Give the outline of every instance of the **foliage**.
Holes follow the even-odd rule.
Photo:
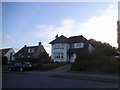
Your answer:
[[[82,71],[87,69],[91,64],[90,60],[89,62],[90,57],[90,53],[86,50],[84,51],[83,51],[78,54],[77,55],[75,62],[73,63],[71,69],[73,70]]]
[[[75,61],[84,60],[88,59],[90,56],[89,52],[86,50],[79,52],[79,54],[77,54],[77,57]]]
[[[41,61],[37,59],[29,58],[18,58],[12,63],[21,62],[29,62],[34,64],[35,63],[40,63]]]
[[[71,69],[77,71],[83,71],[87,69],[91,64],[88,60],[79,60],[81,61],[77,61],[72,64]]]
[[[2,59],[2,65],[3,65],[7,64],[8,60],[6,56],[3,56]]]
[[[32,64],[32,70],[43,70],[43,65],[39,63],[37,64]]]
[[[95,46],[95,50],[91,53],[86,52],[88,51],[83,51],[78,54],[77,53],[77,57],[75,61],[72,65],[72,68],[71,69],[75,71],[85,71],[89,70],[93,71],[94,70],[98,72],[98,71],[103,72],[107,72],[111,73],[109,72],[114,72],[114,73],[118,71],[118,60],[114,57],[116,54],[117,50],[113,47],[110,45],[106,43],[102,43],[93,39],[88,40]]]
[[[35,64],[40,63],[49,63],[50,62],[49,55],[45,53],[40,53],[39,57],[37,58],[16,58],[16,62],[29,62],[34,64],[37,63]]]
[[[39,58],[39,59],[41,62],[42,63],[49,63],[50,61],[49,55],[47,53],[43,52],[44,53],[40,53]]]
[[[95,39],[90,39],[89,41],[94,45],[96,49],[99,49],[103,52],[108,56],[114,56],[118,53],[116,51],[118,50],[114,47],[113,47],[108,43],[103,43],[99,41],[93,40]]]
[[[59,66],[60,65],[53,63],[49,63],[51,64],[43,64],[43,70],[51,70]]]

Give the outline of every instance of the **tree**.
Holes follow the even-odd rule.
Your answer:
[[[96,69],[97,71],[100,70],[102,71],[105,70],[107,71],[108,70],[112,71],[114,67],[114,70],[116,66],[114,65],[117,65],[110,62],[112,61],[109,59],[117,54],[117,50],[109,44],[107,43],[103,43],[99,41],[93,40],[95,39],[90,39],[89,41],[95,46],[95,50],[91,53],[90,53],[86,50],[87,51],[83,51],[78,54],[77,55],[75,62],[72,64],[72,70],[83,71],[91,69],[92,71],[92,69]],[[112,69],[110,68],[112,65],[113,67]]]
[[[94,39],[89,39],[90,42],[94,45],[97,50],[99,49],[108,56],[113,56],[117,55],[117,51],[115,47],[113,47],[108,43],[103,43],[99,41],[97,41]]]

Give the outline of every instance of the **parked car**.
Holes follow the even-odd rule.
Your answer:
[[[17,63],[10,65],[9,65],[8,69],[9,71],[18,70],[22,72],[22,71],[26,70],[30,70],[32,68],[32,64],[31,66],[30,62],[24,62],[22,63]]]

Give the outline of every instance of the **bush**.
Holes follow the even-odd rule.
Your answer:
[[[117,72],[118,66],[118,61],[117,63],[118,59],[117,61],[113,56],[107,56],[102,49],[95,49],[94,52],[93,52],[90,54],[89,54],[86,52],[84,52],[78,55],[75,62],[73,63],[71,69],[77,71],[87,71],[91,70],[89,71],[104,72],[109,72],[107,73],[111,72],[115,72],[113,73]]]
[[[58,67],[59,65],[55,63],[50,63],[52,64],[43,64],[43,70],[51,70]]]
[[[89,68],[87,67],[90,67],[91,63],[87,60],[81,60],[74,62],[71,67],[72,70],[79,71],[83,71]]]
[[[41,60],[37,59],[29,58],[18,58],[14,61],[17,62],[29,62],[33,64],[36,64],[41,63]]]
[[[32,66],[32,70],[43,70],[43,65],[41,64],[33,64]]]
[[[3,56],[2,59],[2,65],[4,65],[8,63],[8,61],[7,57]]]
[[[86,50],[83,51],[78,53],[77,56],[76,60],[74,61],[85,60],[89,59],[90,55],[90,53]]]

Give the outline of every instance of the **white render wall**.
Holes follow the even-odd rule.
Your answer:
[[[94,50],[94,48],[90,43],[88,49],[90,53]]]
[[[72,54],[74,55],[72,57],[71,55],[70,62],[74,62],[76,58],[76,54]]]
[[[55,48],[56,43],[55,45],[54,43],[52,46],[52,50],[51,59],[54,60],[55,63],[55,61],[62,62],[60,61],[65,62],[69,59],[67,59],[67,54],[68,46],[70,46],[66,43],[59,43],[60,44],[61,44],[63,48]],[[63,53],[63,59],[55,59],[55,54],[60,54],[58,53]],[[57,44],[58,45],[58,42]]]
[[[74,62],[76,58],[76,54],[71,55],[71,56],[68,55],[67,52],[70,47],[70,45],[66,43],[55,43],[57,44],[52,44],[51,52],[52,50],[51,55],[51,60],[55,62],[57,61],[58,62],[68,62],[66,61]],[[74,48],[83,48],[84,44],[85,43],[79,43],[81,45],[77,45],[79,44],[77,43],[74,43]],[[90,53],[94,50],[94,48],[90,43],[88,49]],[[56,54],[60,54],[63,53],[63,59],[61,58],[61,54],[60,56],[60,60],[59,58],[55,58]],[[60,44],[62,47],[59,46]],[[70,58],[70,59],[69,61],[69,56]],[[58,44],[58,47],[57,46]]]

